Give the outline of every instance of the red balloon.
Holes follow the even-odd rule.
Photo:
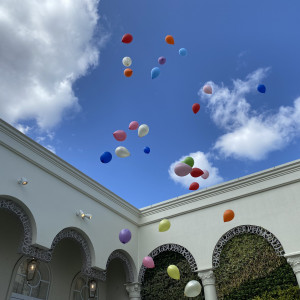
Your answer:
[[[133,38],[133,36],[132,35],[127,33],[128,34],[124,34],[122,38],[122,42],[124,43],[128,43],[127,44],[132,42]]]
[[[193,103],[192,109],[195,114],[200,110],[200,104],[196,103],[194,105]]]
[[[197,190],[199,188],[199,184],[196,182],[194,182],[190,185],[189,190]]]
[[[195,177],[199,177],[205,173],[200,169],[198,168],[193,168],[190,174],[191,176],[197,178]]]

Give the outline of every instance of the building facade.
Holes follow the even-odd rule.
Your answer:
[[[58,157],[11,126],[0,119],[0,296],[0,300],[19,299],[77,300],[89,298],[95,288],[95,299],[119,300],[128,299],[135,300],[140,299],[140,292],[145,270],[142,264],[143,257],[149,255],[153,257],[165,251],[174,251],[183,255],[187,260],[193,272],[197,272],[204,288],[205,300],[217,300],[215,284],[214,269],[218,266],[222,248],[232,237],[245,233],[258,234],[268,241],[278,255],[286,257],[300,284],[300,220],[299,216],[300,208],[300,160],[295,161],[150,206],[139,210]],[[128,228],[132,234],[132,240],[126,244],[120,243],[118,236],[122,228]],[[158,232],[158,222],[164,218],[168,218],[172,224],[170,230],[162,234]],[[236,214],[233,221],[224,223],[222,217],[226,209],[232,209]],[[36,263],[34,280],[28,281],[29,270],[32,262]],[[29,182],[22,185],[22,180]],[[87,218],[92,213],[92,219]]]

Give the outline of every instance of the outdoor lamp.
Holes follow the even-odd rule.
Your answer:
[[[28,263],[27,268],[27,281],[29,281],[33,280],[34,276],[36,272],[37,266],[37,261],[34,259],[33,259]]]
[[[85,213],[81,210],[80,210],[75,214],[78,216],[82,218],[82,219],[86,218],[90,220],[91,220],[92,216],[91,214],[87,214]]]
[[[24,177],[21,177],[18,181],[19,184],[23,185],[27,185],[28,184],[28,180]]]
[[[95,298],[97,285],[95,280],[91,280],[89,283],[89,297],[91,298]]]

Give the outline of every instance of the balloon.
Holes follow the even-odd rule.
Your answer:
[[[116,155],[119,157],[124,158],[130,156],[130,152],[125,147],[119,146],[121,147],[117,147],[115,150]]]
[[[209,176],[209,172],[207,170],[203,170],[204,174],[201,176],[203,179],[207,179]]]
[[[200,104],[196,103],[194,103],[192,107],[192,109],[195,115],[196,114],[197,114],[200,109]]]
[[[125,131],[122,130],[118,130],[113,133],[114,138],[118,141],[123,141],[125,140],[127,136]]]
[[[139,137],[143,137],[147,135],[149,133],[149,129],[148,125],[144,124],[143,124],[139,126],[138,131],[138,135]]]
[[[133,36],[132,35],[127,33],[128,34],[124,34],[122,38],[122,42],[125,43],[131,43],[133,39]]]
[[[169,229],[171,225],[170,221],[167,219],[162,219],[164,220],[160,221],[159,226],[159,232],[164,232],[168,230],[169,230]]]
[[[128,243],[131,239],[131,233],[129,229],[122,229],[119,234],[119,240],[124,244]]]
[[[194,159],[191,157],[187,157],[183,160],[185,161],[181,161],[184,163],[192,167],[193,167],[194,163]]]
[[[202,289],[201,285],[198,281],[194,280],[190,280],[186,285],[184,291],[184,295],[187,297],[196,297],[201,293],[201,289]]]
[[[212,94],[212,87],[209,85],[205,85],[203,88],[204,93],[208,94]]]
[[[189,165],[185,163],[181,162],[175,165],[174,171],[176,175],[182,177],[187,175],[192,171],[192,167]]]
[[[223,215],[223,218],[224,222],[228,222],[232,220],[233,220],[233,219],[235,215],[233,211],[231,210],[226,210]]]
[[[133,72],[132,69],[128,68],[127,67],[124,71],[124,75],[127,77],[131,77]]]
[[[153,257],[147,256],[145,257],[144,257],[143,261],[143,265],[147,268],[154,268],[155,266],[154,262],[152,258]]]
[[[127,67],[129,67],[132,63],[132,61],[130,57],[124,57],[122,60],[123,65]]]
[[[139,125],[137,121],[132,121],[129,125],[129,129],[132,130],[136,130],[137,129]]]
[[[198,190],[199,187],[199,183],[195,182],[194,182],[190,185],[189,190]]]
[[[149,147],[145,147],[144,149],[144,153],[149,154],[150,152],[150,148]]]
[[[162,65],[166,63],[166,58],[162,56],[158,58],[158,63]]]
[[[185,48],[181,48],[179,51],[179,54],[182,56],[186,56],[187,54],[187,50]]]
[[[151,72],[151,78],[153,79],[159,76],[160,72],[160,69],[157,67],[156,67],[152,69]]]
[[[179,280],[180,278],[180,273],[178,268],[176,267],[178,266],[173,265],[169,265],[168,269],[167,267],[167,272],[170,277],[174,279]]]
[[[261,84],[259,86],[258,84],[257,90],[261,93],[265,93],[266,92],[266,88],[265,85]]]
[[[100,157],[100,161],[103,163],[107,163],[111,161],[112,157],[112,154],[109,152],[104,152]]]
[[[174,39],[171,35],[167,35],[165,38],[165,41],[169,44],[174,44],[175,42],[174,43]]]
[[[204,174],[204,171],[200,170],[202,169],[197,168],[193,168],[191,172],[190,173],[191,176],[196,178]]]

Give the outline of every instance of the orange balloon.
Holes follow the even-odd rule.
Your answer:
[[[165,41],[169,44],[174,44],[175,42],[174,43],[174,39],[171,35],[167,35],[165,38]]]
[[[233,220],[234,216],[235,216],[234,211],[230,210],[226,210],[223,215],[223,218],[224,222],[228,222],[232,220]]]
[[[127,67],[124,71],[124,75],[127,77],[131,77],[133,72],[132,69],[128,68]]]

